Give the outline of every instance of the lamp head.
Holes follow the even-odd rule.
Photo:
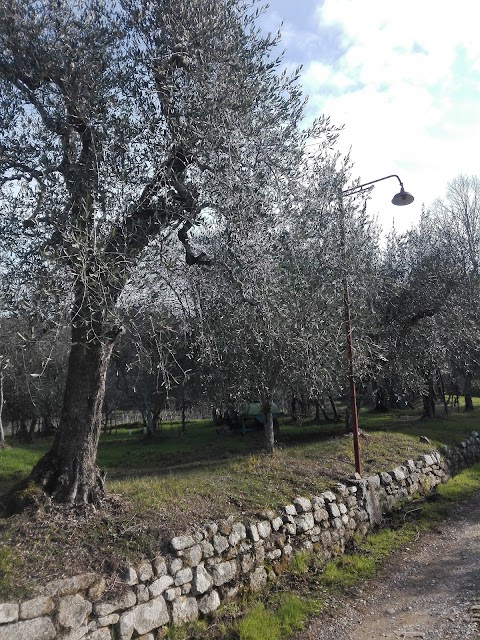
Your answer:
[[[402,185],[399,193],[394,196],[391,202],[397,206],[403,206],[411,204],[414,200],[413,195],[405,191],[403,185]]]

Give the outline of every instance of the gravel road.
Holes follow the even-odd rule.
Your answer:
[[[426,640],[475,639],[480,640],[480,491],[467,501],[459,505],[454,517],[444,523],[435,531],[425,535],[390,559],[377,578],[366,585],[353,596],[342,601],[338,606],[312,621],[307,629],[297,636],[295,640],[370,640],[420,638]]]

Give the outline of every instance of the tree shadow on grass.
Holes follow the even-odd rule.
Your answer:
[[[345,429],[343,424],[339,423],[336,424],[332,423],[327,429],[322,425],[317,425],[320,427],[316,430],[300,431],[300,430],[296,433],[284,433],[280,432],[278,439],[278,443],[287,447],[318,442],[328,440],[345,434]]]

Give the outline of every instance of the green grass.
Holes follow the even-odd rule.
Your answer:
[[[402,509],[393,518],[393,527],[385,527],[355,543],[355,552],[346,554],[329,561],[320,571],[318,583],[333,591],[344,592],[349,588],[374,576],[385,560],[394,552],[406,546],[416,538],[419,532],[424,532],[434,527],[448,516],[458,502],[466,499],[480,489],[480,462],[463,471],[443,485],[439,485],[436,493],[421,502],[414,508],[409,508],[409,501],[405,502]]]
[[[288,570],[292,575],[305,575],[309,570],[309,554],[305,552],[296,552],[291,558],[289,563]]]
[[[460,499],[464,499],[477,491],[480,487],[480,464],[476,464],[464,470],[459,474],[451,479],[445,484],[438,486],[437,491],[438,494],[444,501],[457,503]]]
[[[238,626],[240,640],[279,640],[281,637],[281,628],[280,623],[274,612],[266,610],[263,604],[259,604],[250,611],[241,621]]]
[[[289,636],[296,631],[299,631],[304,625],[306,620],[310,615],[318,613],[323,607],[323,603],[310,599],[304,599],[294,594],[284,594],[281,599],[276,614],[279,620],[282,633],[285,636]]]
[[[12,486],[28,475],[34,465],[40,458],[49,449],[50,441],[42,441],[41,443],[37,441],[33,444],[27,445],[17,444],[5,449],[0,449],[0,495],[7,491]]]
[[[289,637],[294,633],[302,629],[308,617],[319,612],[324,606],[319,601],[311,598],[303,598],[290,592],[274,597],[269,604],[274,606],[266,608],[263,603],[253,606],[244,616],[237,627],[240,640],[281,640]]]
[[[170,625],[167,630],[166,636],[161,636],[166,638],[166,640],[189,640],[192,638],[203,637],[208,625],[207,620],[203,619],[199,619],[191,623],[177,627]],[[160,635],[156,636],[160,637]]]
[[[37,461],[49,448],[49,442],[42,442],[29,445],[14,445],[9,448],[0,450],[0,477],[3,479],[10,475],[26,475]]]
[[[344,591],[358,583],[360,580],[364,580],[373,577],[375,574],[377,566],[374,558],[357,554],[353,555],[348,554],[340,556],[334,560],[328,562],[322,572],[320,582],[323,586],[338,590]]]
[[[280,447],[274,456],[264,456],[263,451],[263,433],[251,431],[244,436],[237,433],[217,434],[215,427],[207,421],[192,421],[187,424],[186,433],[182,433],[178,422],[164,423],[154,439],[144,439],[142,429],[122,427],[101,436],[98,452],[98,465],[107,472],[107,487],[109,491],[122,495],[139,509],[167,508],[181,500],[186,504],[197,501],[201,504],[211,503],[216,513],[229,513],[278,506],[300,493],[315,494],[327,488],[330,484],[351,474],[354,466],[351,436],[343,436],[343,425],[302,419],[293,425],[288,419],[282,419]],[[384,415],[362,410],[359,425],[369,434],[367,439],[361,439],[361,457],[364,475],[387,469],[440,445],[458,443],[477,426],[477,414],[454,413],[447,417],[423,422],[413,411],[395,411]],[[18,445],[12,441],[12,448],[0,451],[0,494],[27,475],[33,465],[48,448],[51,441],[37,440],[31,445]],[[421,435],[428,436],[432,444],[418,442]]]

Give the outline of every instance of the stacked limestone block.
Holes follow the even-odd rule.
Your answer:
[[[439,484],[446,481],[450,477],[448,464],[437,451],[432,453],[420,456],[416,461],[409,460],[404,464],[388,472],[382,472],[360,480],[351,480],[352,484],[357,487],[357,502],[359,510],[366,516],[367,526],[363,533],[375,526],[380,524],[385,514],[391,512],[395,506],[407,498],[417,494],[425,495],[429,493]],[[480,439],[478,443],[477,457],[480,457]]]
[[[91,640],[109,640],[111,636],[109,629],[101,625],[92,615],[95,601],[101,597],[105,590],[105,580],[96,574],[90,573],[51,582],[41,589],[37,597],[18,603],[0,604],[0,640],[73,640],[84,638]]]
[[[469,438],[468,438],[456,447],[450,447],[446,446],[442,447],[440,451],[449,474],[454,475],[462,469],[471,465],[478,460],[480,453],[480,434],[477,432],[472,432]]]
[[[312,551],[325,559],[343,552],[346,544],[353,534],[363,535],[380,524],[384,516],[409,496],[428,493],[454,473],[480,459],[480,436],[475,431],[467,440],[456,447],[421,456],[416,461],[410,460],[390,471],[336,485],[332,490],[313,497],[298,497],[278,512],[267,510],[244,522],[232,518],[200,526],[192,533],[174,537],[170,542],[170,553],[128,568],[121,577],[121,590],[115,595],[107,592],[104,578],[92,573],[51,582],[41,589],[36,597],[25,601],[0,604],[0,640],[155,640],[162,637],[166,624],[180,625],[215,611],[221,603],[233,598],[243,589],[259,590],[285,570],[293,553],[300,550]]]

